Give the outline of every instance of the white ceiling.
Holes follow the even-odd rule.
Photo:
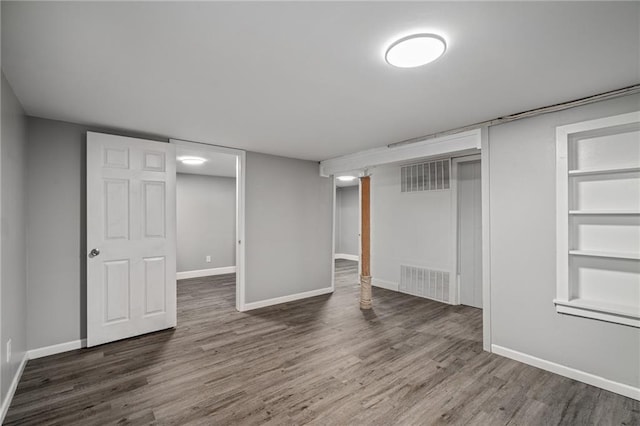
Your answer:
[[[182,173],[203,175],[229,177],[236,177],[236,155],[213,152],[210,150],[201,150],[194,148],[190,148],[178,145],[176,148],[176,158],[185,157],[198,157],[203,158],[207,161],[200,165],[187,165],[182,163],[178,160],[176,163],[176,169],[178,173]]]
[[[492,2],[195,2],[11,2],[2,1],[2,68],[29,115],[86,124],[119,128],[305,159],[320,160],[534,108],[636,84],[640,81],[640,2]],[[384,48],[396,38],[415,31],[441,33],[448,41],[448,51],[438,61],[417,69],[396,69],[383,62]]]

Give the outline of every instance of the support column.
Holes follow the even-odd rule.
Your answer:
[[[370,176],[365,176],[360,178],[361,184],[361,254],[362,252],[361,261],[360,292],[360,309],[372,309],[372,295],[370,269]]]

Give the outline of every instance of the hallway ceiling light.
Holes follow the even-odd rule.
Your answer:
[[[200,165],[207,161],[206,159],[199,157],[188,156],[184,157],[179,157],[178,160],[187,165]]]
[[[357,178],[354,176],[338,176],[337,179],[344,182],[347,182],[355,180]]]
[[[387,50],[385,55],[385,59],[390,65],[401,68],[410,68],[422,66],[435,60],[444,54],[446,47],[445,41],[442,37],[435,34],[414,34],[400,39],[391,44]]]

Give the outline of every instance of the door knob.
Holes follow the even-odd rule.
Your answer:
[[[91,258],[98,256],[100,254],[100,250],[94,248],[90,251],[89,256]]]

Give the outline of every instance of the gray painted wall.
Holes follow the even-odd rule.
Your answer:
[[[176,180],[177,192],[177,271],[181,272],[231,266],[235,266],[235,249],[236,179],[232,178],[179,173]],[[205,259],[207,255],[211,256],[211,262],[207,263]]]
[[[491,285],[492,339],[494,344],[636,387],[640,387],[640,329],[589,319],[557,314],[553,302],[556,290],[555,171],[555,127],[567,124],[640,110],[640,95],[635,95],[489,128],[490,167],[491,245]]]
[[[299,160],[247,152],[246,165],[246,302],[252,302],[329,287],[331,283],[332,205],[332,189],[331,179],[319,177],[317,162]]]
[[[123,135],[157,140],[162,138],[119,131],[115,132],[103,129],[38,118],[28,117],[27,204],[27,253],[30,260],[28,265],[27,326],[28,348],[33,349],[78,340],[86,337],[86,234],[85,230],[86,200],[85,194],[86,186],[86,134],[88,130],[114,133]]]
[[[335,252],[343,254],[359,255],[359,186],[351,186],[347,187],[336,187],[336,201]]]
[[[0,319],[1,323],[0,334],[0,362],[1,368],[0,401],[4,401],[5,396],[24,356],[27,348],[26,325],[27,306],[26,301],[27,286],[26,267],[26,202],[25,198],[27,133],[26,120],[23,109],[2,73],[1,80],[1,104],[2,126],[0,145],[1,171],[1,243],[0,289],[1,299]],[[12,339],[12,351],[10,363],[5,362],[6,347],[8,339]]]
[[[28,264],[28,319],[27,324],[28,348],[33,349],[86,338],[86,316],[85,153],[86,130],[98,131],[157,140],[167,140],[159,137],[96,128],[50,120],[28,117],[28,204],[27,225],[29,230],[27,251],[29,259],[38,259]],[[248,302],[329,287],[331,282],[331,185],[329,179],[319,177],[317,163],[251,153],[247,153],[246,208],[246,294]]]

